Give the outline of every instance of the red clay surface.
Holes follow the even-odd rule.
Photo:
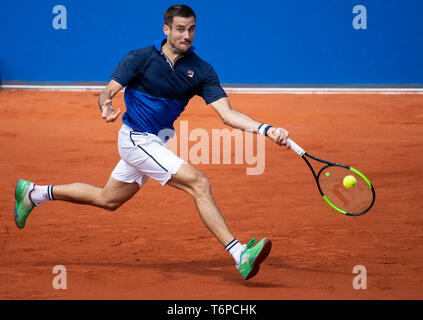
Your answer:
[[[21,177],[39,184],[62,184],[77,182],[104,185],[119,158],[116,141],[121,122],[107,124],[101,119],[97,104],[97,93],[44,92],[4,90],[0,92],[1,191],[0,200],[0,299],[350,299],[423,299],[423,224],[422,205],[423,103],[420,95],[230,95],[233,107],[261,121],[282,126],[289,130],[293,139],[311,153],[322,158],[352,165],[367,175],[376,187],[376,202],[372,210],[361,217],[347,217],[334,211],[320,197],[309,170],[295,153],[266,142],[266,166],[264,174],[256,176],[245,175],[248,165],[197,165],[211,180],[216,201],[233,233],[242,242],[267,237],[273,240],[272,251],[256,277],[245,283],[235,268],[232,259],[202,224],[190,196],[178,190],[162,186],[152,180],[132,199],[114,212],[62,202],[46,203],[33,211],[25,229],[17,230],[13,217],[15,183]],[[188,120],[190,130],[197,128],[225,128],[215,112],[200,99],[192,100],[179,120]],[[367,290],[353,289],[353,267],[361,264],[367,268]],[[55,290],[52,285],[56,264],[67,268],[67,290]],[[123,94],[114,99],[114,105],[123,107]]]

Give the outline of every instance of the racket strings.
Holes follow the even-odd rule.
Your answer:
[[[328,166],[319,174],[319,184],[322,192],[330,202],[338,208],[349,213],[359,213],[368,209],[371,205],[373,201],[373,193],[370,187],[365,180],[353,172],[346,168],[338,166]],[[349,175],[355,176],[356,181],[356,185],[350,188],[346,188],[343,183],[344,178]]]

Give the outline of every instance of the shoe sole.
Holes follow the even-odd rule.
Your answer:
[[[263,246],[258,254],[255,258],[253,262],[253,267],[244,280],[247,280],[255,276],[258,272],[260,268],[260,264],[266,259],[270,252],[272,247],[272,243],[270,239],[265,238]]]
[[[24,228],[18,225],[18,216],[17,203],[18,199],[17,192],[18,185],[19,185],[22,179],[19,179],[15,187],[15,201],[14,218],[16,226],[20,229]]]

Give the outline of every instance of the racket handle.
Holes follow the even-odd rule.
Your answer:
[[[305,154],[305,150],[302,149],[299,145],[295,143],[292,139],[289,138],[287,139],[289,143],[292,150],[294,151],[301,157]]]

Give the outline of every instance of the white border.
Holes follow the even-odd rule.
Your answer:
[[[255,94],[423,94],[423,88],[392,88],[388,87],[380,88],[368,88],[364,87],[348,88],[343,87],[335,88],[322,87],[316,88],[297,88],[275,87],[241,87],[223,86],[223,89],[228,93]],[[48,91],[74,91],[78,92],[91,91],[99,92],[104,89],[105,85],[47,85],[5,84],[0,86],[0,88],[7,89],[39,90]]]

